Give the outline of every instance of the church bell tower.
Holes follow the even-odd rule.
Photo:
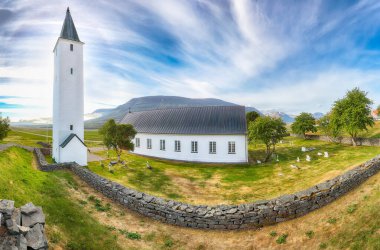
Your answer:
[[[84,43],[80,41],[78,34],[71,16],[69,8],[67,8],[66,15],[60,35],[54,48],[54,75],[53,98],[53,143],[52,156],[57,163],[70,162],[75,162],[82,166],[87,165],[87,148],[84,142],[84,92],[83,69],[83,47]]]

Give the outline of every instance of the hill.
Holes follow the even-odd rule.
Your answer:
[[[93,115],[99,117],[85,121],[85,128],[96,128],[100,127],[103,123],[109,119],[116,119],[114,120],[119,121],[124,117],[126,113],[130,112],[134,112],[150,110],[169,108],[191,107],[206,106],[234,106],[238,104],[236,104],[213,98],[206,98],[202,99],[198,98],[188,98],[176,96],[148,96],[144,97],[134,98],[123,104],[113,109],[99,109],[94,111]],[[256,109],[252,107],[246,107],[246,112],[253,111],[261,112]]]

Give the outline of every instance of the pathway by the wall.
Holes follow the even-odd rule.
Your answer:
[[[170,200],[163,199],[128,188],[100,176],[92,172],[88,169],[80,166],[75,163],[59,164],[47,164],[42,153],[37,147],[34,151],[38,161],[40,169],[44,171],[51,171],[59,169],[69,169],[88,184],[106,196],[130,209],[148,217],[167,223],[185,227],[211,229],[233,229],[256,228],[292,219],[304,215],[333,201],[346,193],[376,173],[380,170],[380,156],[377,157],[333,179],[319,184],[310,188],[293,194],[285,195],[269,200],[264,200],[246,204],[236,205],[220,205],[216,206],[198,205],[192,205]]]

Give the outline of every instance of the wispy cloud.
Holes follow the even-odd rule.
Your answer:
[[[226,0],[216,1],[164,0],[94,1],[70,1],[71,12],[81,40],[85,42],[85,112],[121,104],[134,97],[148,95],[180,95],[190,97],[214,97],[263,109],[275,108],[295,113],[302,111],[326,111],[334,100],[342,96],[347,89],[358,86],[366,90],[377,103],[380,98],[380,65],[379,61],[380,49],[380,3],[367,0],[359,1],[275,1]],[[67,1],[16,0],[0,2],[0,94],[8,96],[23,96],[16,101],[3,101],[20,105],[12,114],[13,119],[51,116],[53,66],[52,49],[59,34],[64,17]]]

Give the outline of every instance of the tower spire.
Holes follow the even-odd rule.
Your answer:
[[[80,40],[74,24],[73,20],[71,16],[69,7],[67,7],[67,9],[65,19],[62,28],[61,32],[60,37],[66,39],[80,42]]]

